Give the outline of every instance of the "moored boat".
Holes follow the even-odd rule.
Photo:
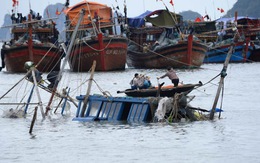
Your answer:
[[[203,62],[206,63],[223,63],[229,50],[229,48],[233,42],[232,39],[227,39],[223,41],[214,45],[215,46],[211,46],[206,54],[206,55]],[[231,57],[229,61],[233,63],[238,62],[247,62],[250,60],[248,60],[251,55],[253,50],[253,46],[249,45],[249,44],[244,42],[243,40],[239,40],[236,44],[235,42],[234,52]]]
[[[77,72],[81,72],[88,71],[91,67],[94,60],[96,60],[97,64],[96,71],[104,71],[123,70],[125,69],[127,48],[127,39],[121,35],[116,35],[113,30],[114,26],[112,13],[112,9],[106,5],[95,2],[90,2],[85,0],[75,5],[67,8],[65,12],[67,16],[69,26],[67,30],[67,39],[70,40],[70,35],[73,31],[76,23],[78,19],[78,13],[82,10],[80,9],[85,9],[86,13],[80,26],[79,31],[77,35],[77,39],[73,47],[73,50],[70,55],[69,60],[69,65],[71,70]]]
[[[222,63],[225,61],[227,53],[229,48],[233,42],[233,38],[236,28],[239,33],[239,38],[235,44],[234,51],[230,59],[230,62],[247,62],[252,60],[251,56],[255,48],[254,43],[257,37],[257,34],[260,30],[260,22],[257,18],[241,16],[237,16],[229,18],[221,18],[214,21],[206,22],[208,21],[202,22],[194,22],[196,36],[200,38],[205,40],[209,45],[209,49],[206,54],[205,58],[203,62],[206,63]],[[210,24],[210,28],[205,28],[209,26]],[[214,22],[215,24],[215,29],[214,26]],[[255,51],[255,55],[257,51]]]
[[[201,66],[203,62],[206,52],[209,48],[205,44],[191,34],[185,35],[178,26],[177,21],[181,24],[182,18],[180,15],[177,15],[166,10],[157,10],[146,15],[142,14],[143,18],[144,19],[153,25],[147,26],[144,23],[140,28],[140,22],[137,27],[129,24],[129,38],[131,41],[128,48],[127,59],[127,64],[129,67],[140,68],[164,68],[168,67],[179,68],[197,68]],[[140,21],[140,16],[136,18]]]
[[[29,13],[28,20],[24,20],[20,22],[12,24],[8,27],[12,27],[11,33],[13,37],[9,42],[5,42],[2,47],[1,54],[3,60],[4,58],[4,66],[6,67],[6,71],[14,73],[26,72],[24,65],[26,61],[33,61],[37,66],[38,70],[42,72],[59,71],[60,67],[60,63],[63,56],[57,42],[58,38],[58,32],[55,26],[56,24],[50,19],[43,20],[37,19],[33,16],[34,19],[32,19],[32,13]]]

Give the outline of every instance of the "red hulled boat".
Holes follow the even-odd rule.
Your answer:
[[[42,72],[58,71],[60,68],[60,62],[62,57],[62,53],[57,45],[58,33],[57,29],[55,27],[55,23],[51,20],[43,20],[31,19],[31,14],[28,15],[28,21],[23,21],[16,24],[11,25],[12,29],[11,32],[13,37],[10,42],[4,42],[1,52],[4,59],[4,62],[7,72],[15,73],[26,72],[26,70],[24,67],[24,63],[28,61],[32,61],[36,65],[38,70]]]
[[[90,2],[85,0],[73,6],[68,8],[65,12],[67,16],[68,24],[67,36],[67,40],[70,40],[71,35],[79,17],[78,13],[84,8],[86,13],[78,31],[77,37],[70,55],[69,60],[70,69],[75,72],[82,72],[89,71],[91,67],[94,60],[96,60],[96,71],[104,71],[123,70],[125,69],[127,48],[127,39],[121,35],[116,35],[113,29],[115,27],[113,22],[112,15],[112,9],[106,5],[95,2]]]
[[[206,53],[208,49],[206,45],[202,43],[199,39],[195,38],[192,34],[184,34],[178,25],[182,20],[181,16],[170,12],[167,10],[156,10],[156,11],[148,13],[142,15],[144,18],[137,17],[137,20],[141,20],[143,19],[150,23],[150,25],[144,25],[137,27],[135,26],[136,22],[131,20],[132,19],[128,20],[130,28],[129,29],[129,38],[131,41],[128,48],[127,59],[127,64],[129,67],[140,68],[165,68],[169,67],[178,68],[197,68],[201,66],[203,62]],[[133,25],[129,23],[134,22]],[[139,25],[141,23],[136,23]]]

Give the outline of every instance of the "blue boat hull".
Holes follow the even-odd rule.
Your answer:
[[[80,121],[84,122],[93,121],[111,121],[116,122],[116,121],[139,122],[150,122],[152,119],[152,108],[149,102],[149,98],[142,98],[120,97],[106,97],[98,95],[92,95],[88,97],[88,104],[85,113],[83,113],[84,116],[80,116],[82,115],[82,110],[84,98],[85,96],[81,95],[76,97],[79,101],[79,103],[77,111],[76,116],[73,120],[74,121]]]
[[[217,48],[214,48],[209,50],[206,54],[205,58],[203,62],[206,63],[224,63],[225,60],[228,52],[229,51],[229,47],[221,47]],[[237,45],[239,46],[235,46],[235,50],[230,59],[230,62],[246,62],[247,60],[250,56],[253,49],[253,47],[249,46],[248,45],[248,49],[246,53],[244,52],[245,46],[243,45]]]

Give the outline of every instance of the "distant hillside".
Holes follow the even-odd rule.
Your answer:
[[[238,0],[234,5],[232,9],[229,10],[225,16],[225,17],[229,17],[234,16],[234,14],[237,10],[238,14],[238,16],[246,16],[260,18],[260,0]]]
[[[238,0],[231,9],[227,11],[227,14],[223,17],[233,17],[236,11],[238,12],[238,16],[246,16],[260,18],[260,0]],[[201,16],[199,13],[189,10],[190,11],[185,11],[178,13],[181,15],[182,15],[184,20],[194,20],[198,17],[202,17]]]
[[[4,26],[7,26],[11,24],[11,16],[10,14],[6,14],[4,18],[4,24],[1,26],[4,27],[0,29],[0,41],[6,41],[10,40],[11,36],[10,32],[11,28],[7,28],[7,27],[5,28]]]
[[[189,10],[190,11],[185,11],[178,13],[183,16],[183,20],[190,20],[194,21],[197,17],[202,17],[199,13]]]

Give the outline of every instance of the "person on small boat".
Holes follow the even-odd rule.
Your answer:
[[[151,85],[151,84],[150,80],[148,76],[140,75],[137,73],[135,73],[134,77],[131,81],[130,83],[131,87],[131,89],[146,89],[150,87]]]
[[[172,82],[174,85],[174,87],[177,87],[179,83],[179,79],[176,73],[173,69],[174,68],[171,67],[167,68],[167,72],[162,76],[161,77],[157,77],[157,79],[161,79],[167,76]]]
[[[42,73],[35,68],[34,72],[35,70],[35,75],[37,83],[41,83],[43,81],[42,78]],[[33,66],[34,68],[34,63],[31,61],[26,61],[24,66],[27,71],[29,71]],[[33,76],[31,71],[28,75],[27,73],[27,76],[26,76],[29,81],[33,82]]]

